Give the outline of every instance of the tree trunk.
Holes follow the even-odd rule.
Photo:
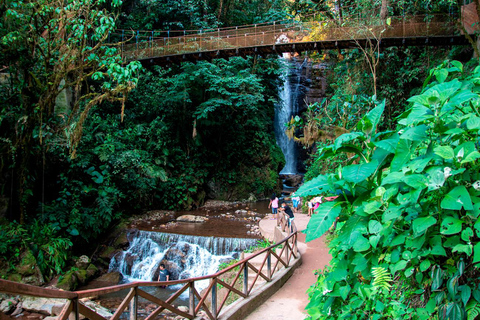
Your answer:
[[[382,0],[380,15],[380,18],[385,21],[388,15],[388,10],[389,0]]]
[[[340,26],[343,22],[343,13],[342,4],[341,0],[336,0],[335,3],[335,11],[336,11],[338,15],[338,19]]]

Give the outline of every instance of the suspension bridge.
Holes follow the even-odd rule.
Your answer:
[[[390,17],[386,20],[378,18],[354,16],[325,20],[321,13],[305,17],[300,20],[294,19],[251,25],[203,30],[134,31],[121,30],[115,35],[120,41],[121,54],[125,61],[139,60],[146,65],[153,64],[162,65],[187,61],[209,60],[237,56],[280,54],[287,52],[297,53],[354,48],[370,46],[388,47],[395,46],[439,46],[468,45],[469,43],[464,34],[464,30],[472,34],[472,24],[478,21],[478,16],[471,17],[472,8],[467,8],[458,16],[448,14],[406,15]]]

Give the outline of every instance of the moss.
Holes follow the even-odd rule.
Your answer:
[[[78,281],[74,271],[70,270],[63,276],[59,278],[57,285],[58,288],[69,291],[74,290],[76,289],[78,285]]]
[[[91,264],[87,267],[86,271],[88,279],[90,279],[95,276],[98,271],[98,269],[95,265]]]
[[[15,269],[16,272],[23,276],[29,276],[35,274],[36,260],[32,253],[28,250],[23,254],[20,263]]]
[[[22,278],[23,277],[19,274],[17,273],[13,273],[8,275],[7,280],[13,281],[16,282],[21,282]]]
[[[116,249],[113,247],[109,246],[105,246],[102,250],[99,256],[101,259],[107,259],[107,260],[111,258]]]
[[[74,273],[77,279],[78,284],[85,284],[87,282],[88,278],[87,274],[87,270],[78,270],[74,272]]]

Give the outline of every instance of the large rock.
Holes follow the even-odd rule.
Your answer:
[[[302,183],[303,179],[303,175],[287,175],[285,179],[285,185],[296,188],[297,187]]]
[[[190,215],[183,215],[179,217],[176,220],[180,222],[187,222],[200,223],[204,222],[208,220],[208,218],[200,216]]]
[[[3,300],[0,304],[0,312],[7,314],[11,312],[15,309],[17,303],[18,302],[12,299],[5,299],[7,300]]]
[[[76,262],[75,265],[78,269],[85,270],[91,262],[90,258],[88,256],[84,255],[83,255],[79,257]]]
[[[45,282],[44,278],[36,262],[36,260],[30,250],[27,250],[22,253],[20,257],[20,263],[15,267],[15,272],[8,275],[8,280],[14,281],[32,285],[39,286],[43,285]]]
[[[110,311],[110,310],[92,301],[88,300],[83,302],[85,306],[86,306],[94,311],[101,316],[107,319],[111,318],[113,315]]]
[[[118,284],[123,278],[122,274],[118,272],[114,271],[116,272],[111,272],[103,275],[96,279],[96,281],[108,282],[109,283]]]
[[[49,316],[54,314],[54,309],[60,309],[67,303],[67,299],[53,299],[41,298],[37,297],[25,296],[25,297],[22,303],[22,308],[30,312],[33,312]]]

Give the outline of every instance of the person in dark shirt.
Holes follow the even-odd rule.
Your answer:
[[[162,263],[160,266],[159,276],[157,281],[169,281],[170,273],[165,267],[166,266]],[[165,288],[165,286],[161,286],[164,288]]]
[[[288,224],[290,228],[291,232],[293,232],[292,221],[293,223],[294,218],[294,214],[291,208],[284,202],[282,202],[282,211],[284,211],[288,216]]]

